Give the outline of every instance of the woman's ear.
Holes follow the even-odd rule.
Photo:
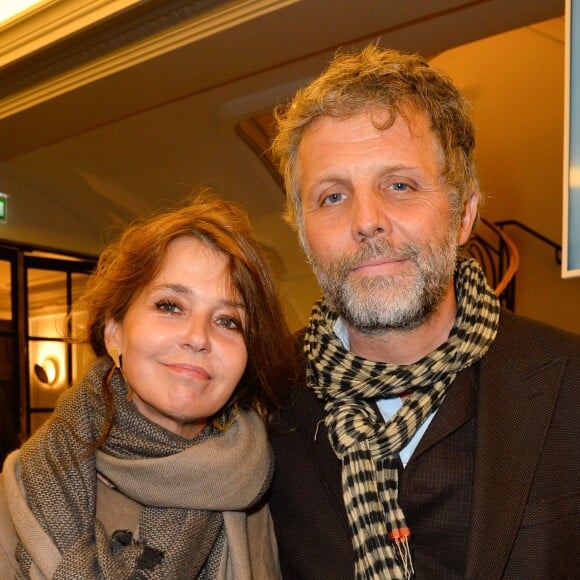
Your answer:
[[[460,246],[465,244],[468,240],[471,234],[473,227],[478,215],[479,203],[480,195],[478,190],[474,190],[469,195],[467,199],[464,203],[461,218],[457,241]]]
[[[114,362],[116,366],[120,368],[120,358],[122,354],[121,350],[120,331],[121,330],[119,324],[111,318],[106,320],[104,331],[104,339],[107,352]]]

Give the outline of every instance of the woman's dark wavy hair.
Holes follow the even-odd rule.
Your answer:
[[[106,320],[110,318],[119,322],[123,320],[133,300],[154,278],[161,269],[169,244],[178,237],[191,237],[197,239],[227,257],[231,285],[245,306],[246,314],[243,332],[248,355],[246,370],[231,399],[220,414],[236,403],[241,407],[255,409],[269,425],[273,414],[279,408],[295,376],[295,342],[284,316],[273,275],[251,231],[247,214],[237,206],[218,198],[209,189],[196,194],[184,207],[165,210],[133,223],[101,253],[96,269],[89,279],[87,289],[78,306],[88,312],[86,338],[97,356],[107,355],[104,334]],[[110,429],[114,417],[109,416],[106,431]],[[111,400],[107,405],[112,412]]]

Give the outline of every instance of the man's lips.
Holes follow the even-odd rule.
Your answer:
[[[356,273],[377,273],[382,272],[386,273],[398,270],[401,264],[407,261],[409,259],[404,257],[396,258],[390,258],[378,257],[362,262],[351,268],[351,272]]]

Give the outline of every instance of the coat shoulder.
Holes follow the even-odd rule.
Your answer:
[[[498,336],[498,340],[501,345],[511,341],[513,346],[520,344],[524,348],[534,352],[542,352],[580,358],[580,335],[550,325],[533,319],[517,315],[507,310],[502,310],[500,318],[500,328]]]
[[[0,472],[0,570],[4,573],[11,571],[15,573],[17,570],[17,565],[15,557],[15,553],[17,545],[17,537],[8,508],[4,482],[4,476]]]

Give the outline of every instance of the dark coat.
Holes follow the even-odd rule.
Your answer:
[[[468,538],[466,579],[561,580],[580,579],[580,337],[502,311],[498,336],[486,356],[474,368],[477,379],[477,402],[471,516]],[[354,575],[352,548],[349,527],[342,499],[340,465],[329,444],[323,424],[324,412],[322,404],[307,389],[299,388],[282,414],[280,432],[272,438],[277,462],[270,498],[270,505],[275,524],[283,573],[286,579],[352,579]],[[321,432],[315,441],[316,428]]]

